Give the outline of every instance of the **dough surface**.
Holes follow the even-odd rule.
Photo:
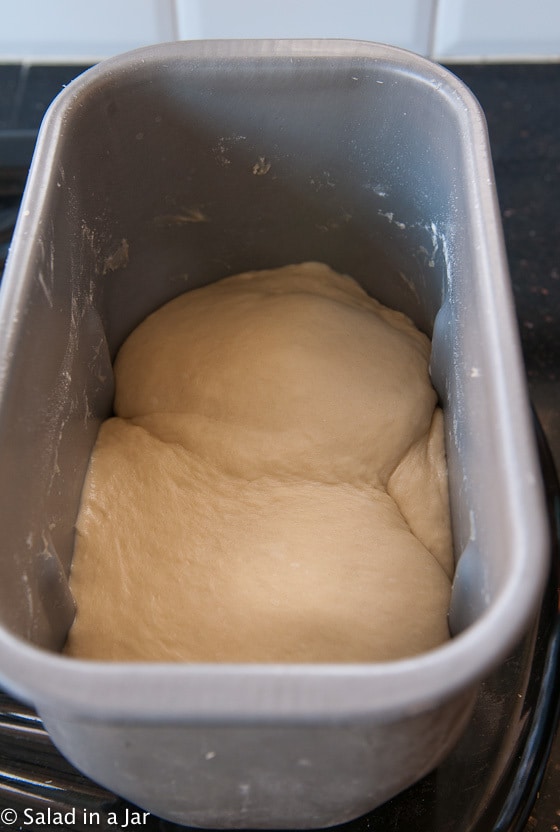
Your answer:
[[[402,658],[435,647],[449,638],[447,617],[453,568],[442,416],[428,373],[430,342],[406,317],[375,302],[352,280],[317,262],[234,276],[176,298],[148,317],[125,341],[115,361],[115,416],[102,425],[84,485],[70,579],[78,611],[64,651],[71,656],[110,660],[242,662],[369,662]]]

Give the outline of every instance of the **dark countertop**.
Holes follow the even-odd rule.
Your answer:
[[[488,123],[498,194],[502,213],[504,232],[531,398],[550,445],[558,470],[560,470],[560,132],[560,64],[495,66],[489,65],[450,67],[473,91],[484,109]],[[560,828],[560,735],[558,733],[536,805],[527,825],[528,832],[557,832]]]
[[[449,68],[468,85],[480,101],[487,117],[506,244],[531,397],[559,470],[560,466],[560,213],[560,64],[527,65],[455,65]],[[0,66],[0,165],[27,169],[37,129],[47,104],[61,88],[85,67],[34,67]],[[560,740],[557,736],[536,805],[526,827],[527,832],[560,832]]]
[[[531,396],[559,468],[560,464],[560,154],[560,64],[495,66],[489,65],[450,67],[473,91],[484,109],[488,123],[498,194],[501,207],[506,245]]]

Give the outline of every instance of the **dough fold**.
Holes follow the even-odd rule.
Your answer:
[[[406,317],[375,302],[351,279],[315,262],[231,277],[178,297],[148,317],[125,341],[115,361],[115,417],[102,424],[84,487],[70,582],[79,608],[65,648],[66,654],[88,658],[122,660],[240,662],[369,662],[402,658],[433,648],[449,638],[447,622],[452,559],[442,418],[428,374],[430,342]]]

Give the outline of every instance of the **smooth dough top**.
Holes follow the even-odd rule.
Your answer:
[[[126,340],[115,361],[115,416],[101,426],[82,496],[71,579],[78,610],[65,650],[71,656],[115,660],[255,662],[367,662],[401,658],[435,647],[449,637],[447,622],[452,560],[442,416],[428,374],[430,342],[406,317],[375,302],[352,280],[317,262],[234,276],[176,298],[148,317]]]

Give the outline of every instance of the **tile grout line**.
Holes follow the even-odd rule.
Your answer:
[[[432,0],[430,17],[427,54],[430,59],[435,60],[434,50],[436,37],[436,31],[439,7],[440,0]]]
[[[179,14],[178,9],[177,0],[168,0],[169,4],[169,16],[171,24],[173,40],[176,41],[180,39],[179,32]]]

